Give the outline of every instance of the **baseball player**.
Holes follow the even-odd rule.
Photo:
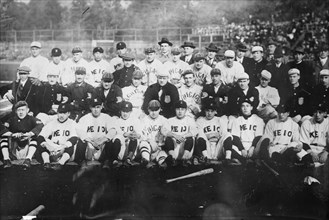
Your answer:
[[[329,93],[329,69],[324,69],[320,71],[320,84],[319,84],[315,86],[311,96],[311,103],[314,105],[321,103],[322,104],[325,106],[327,114],[329,111],[329,99],[328,101]]]
[[[260,158],[267,160],[271,158],[273,162],[282,163],[288,163],[295,162],[297,158],[297,153],[301,151],[302,147],[302,143],[300,141],[299,127],[297,123],[292,120],[289,116],[290,111],[290,107],[287,105],[281,104],[277,107],[278,117],[275,119],[271,119],[266,125],[264,134],[258,143],[255,150],[255,155],[259,155]]]
[[[89,83],[93,86],[96,87],[100,86],[102,77],[105,72],[113,72],[110,65],[107,61],[103,59],[104,51],[102,47],[95,47],[93,50],[93,54],[94,58],[95,59],[90,62],[89,63],[89,69],[90,73],[87,75],[90,75]]]
[[[123,61],[121,57],[123,55],[127,53],[127,48],[126,43],[122,42],[118,42],[116,45],[117,56],[110,60],[110,67],[111,65],[110,73],[114,73],[113,72],[122,68],[123,68]]]
[[[178,91],[179,91],[180,100],[182,100],[186,102],[188,107],[187,115],[193,117],[198,117],[199,114],[201,110],[201,97],[202,87],[196,84],[195,83],[195,79],[194,72],[191,70],[185,70],[182,75],[184,79],[185,83],[185,84],[180,87]]]
[[[131,53],[127,53],[123,55],[121,55],[121,57],[123,60],[123,64],[124,64],[123,68],[120,69],[115,71],[113,74],[114,78],[114,84],[116,84],[120,87],[122,88],[128,86],[130,86],[132,82],[132,75],[135,70],[139,69],[134,63],[134,59],[135,59],[134,55]]]
[[[31,160],[35,153],[37,148],[37,144],[36,137],[40,132],[43,126],[41,121],[32,116],[28,115],[29,110],[27,102],[23,101],[19,101],[14,105],[15,116],[11,118],[4,124],[11,133],[11,137],[2,137],[0,145],[4,160],[6,165],[7,164],[10,168],[12,159],[24,159],[23,167],[28,168],[31,166]]]
[[[195,74],[196,80],[196,84],[203,86],[206,84],[210,84],[211,82],[211,77],[210,73],[212,68],[206,64],[205,63],[205,58],[202,54],[198,53],[199,54],[195,54],[194,59],[195,60],[194,64],[191,64],[190,67]]]
[[[227,131],[227,117],[216,117],[216,105],[213,99],[208,99],[204,103],[204,107],[205,115],[198,118],[196,122],[198,129],[198,137],[196,141],[193,163],[195,165],[205,163],[209,160],[216,163],[220,159],[224,158],[230,160],[232,155],[232,139],[231,135]]]
[[[161,149],[164,144],[164,137],[163,133],[166,133],[165,130],[167,119],[160,115],[160,108],[161,108],[159,100],[151,100],[148,105],[148,110],[149,114],[141,120],[142,128],[142,132],[141,141],[139,145],[139,151],[141,156],[143,160],[147,162],[147,167],[153,167],[155,163],[152,161],[156,161],[161,167],[165,168],[168,164],[164,161],[167,157],[167,154]]]
[[[314,113],[312,118],[303,122],[301,126],[300,133],[300,140],[303,144],[303,150],[307,152],[312,158],[314,163],[315,162],[325,163],[328,157],[328,141],[327,143],[329,128],[329,118],[325,118],[326,112],[326,108],[322,103],[314,107]],[[305,158],[307,156],[300,155],[305,162],[310,161]]]
[[[165,137],[166,135],[165,144],[163,150],[167,153],[169,158],[172,158],[175,164],[178,162],[182,162],[183,166],[187,166],[191,164],[190,160],[192,156],[193,152],[194,144],[197,133],[197,127],[194,119],[186,116],[187,108],[187,103],[181,100],[176,103],[175,108],[176,116],[169,119],[167,124],[165,128],[167,132],[166,131]],[[165,160],[169,161],[168,159]]]
[[[132,110],[133,108],[132,103],[126,101],[122,101],[124,102],[121,102],[121,117],[115,121],[116,125],[119,126],[123,134],[126,150],[127,148],[127,156],[125,162],[126,165],[131,166],[136,165],[135,161],[134,160],[137,153],[137,147],[139,143],[141,135],[141,123],[139,119],[131,116]]]
[[[74,147],[78,140],[76,132],[77,127],[76,122],[69,118],[70,112],[70,104],[60,104],[58,108],[57,119],[53,120],[43,127],[37,139],[38,145],[40,146],[40,150],[41,156],[43,160],[44,165],[44,169],[53,169],[57,170],[61,169],[64,164],[69,161],[72,156],[74,151]],[[50,162],[56,162],[52,168]]]
[[[130,86],[122,88],[122,95],[124,100],[132,103],[133,106],[132,115],[131,117],[134,117],[139,118],[142,113],[142,107],[144,99],[144,94],[147,88],[147,86],[141,84],[142,80],[143,74],[141,70],[135,70],[132,77],[132,83]]]
[[[53,48],[51,51],[51,59],[49,63],[48,71],[47,73],[51,72],[49,71],[50,69],[52,73],[56,74],[59,76],[58,83],[62,84],[61,79],[62,79],[62,75],[65,74],[65,62],[61,60],[62,56],[62,52],[60,48]]]
[[[101,113],[102,107],[102,101],[98,98],[92,98],[90,101],[90,105],[91,113],[87,114],[81,118],[78,124],[77,133],[80,140],[78,141],[77,145],[77,149],[79,149],[83,152],[85,152],[85,159],[88,161],[96,161],[103,162],[103,166],[107,168],[112,165],[119,165],[119,161],[123,159],[125,151],[125,147],[121,130],[118,126],[115,119],[106,114]]]
[[[232,142],[234,146],[233,147],[232,153],[234,157],[238,158],[240,162],[246,162],[246,159],[249,159],[253,157],[255,147],[258,142],[264,133],[264,129],[265,125],[263,120],[255,114],[252,114],[252,108],[251,101],[248,99],[240,100],[241,112],[242,115],[237,118],[237,119],[233,121],[232,129],[231,133],[233,137],[233,141]]]

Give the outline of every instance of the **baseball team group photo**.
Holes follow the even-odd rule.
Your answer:
[[[327,219],[329,215],[329,163],[328,159],[329,143],[329,6],[327,2],[312,0],[299,1],[212,1],[134,1],[6,0],[1,2],[0,81],[0,117],[1,121],[0,156],[0,219],[7,219],[224,219]],[[30,18],[32,14],[49,22]],[[26,30],[32,22],[34,30]],[[56,35],[57,28],[62,34]]]

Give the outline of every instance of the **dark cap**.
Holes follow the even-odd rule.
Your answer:
[[[286,104],[282,104],[281,102],[281,104],[277,106],[276,110],[279,114],[280,113],[290,112],[290,107]]]
[[[133,107],[131,102],[123,101],[122,101],[120,105],[121,109],[121,111],[125,112],[129,112],[133,110],[132,109]]]
[[[325,105],[321,104],[323,103],[319,103],[317,104],[313,106],[312,105],[313,112],[319,111],[326,112],[328,110]]]
[[[51,52],[51,56],[54,57],[58,57],[62,55],[62,51],[58,48],[53,48]]]
[[[60,113],[66,113],[71,111],[71,105],[68,103],[63,103],[65,104],[60,104],[58,107],[57,112]]]
[[[283,57],[283,52],[281,47],[277,47],[274,51],[274,58],[279,58]]]
[[[193,42],[184,42],[184,44],[180,47],[185,48],[186,47],[195,48],[195,44],[194,46]]]
[[[21,74],[28,74],[32,71],[31,70],[29,67],[25,66],[19,66],[21,67],[17,67],[19,68],[17,69],[20,75]]]
[[[212,76],[217,75],[221,75],[221,70],[219,68],[215,68],[211,70],[210,75]]]
[[[145,48],[144,52],[146,53],[144,54],[154,53],[157,51],[152,47],[147,47],[149,48]]]
[[[203,103],[203,106],[204,110],[215,110],[217,109],[216,104],[213,98],[206,98]]]
[[[163,37],[160,42],[157,43],[161,46],[162,43],[166,43],[170,46],[174,45],[165,37]]]
[[[94,107],[102,104],[102,101],[97,97],[95,97],[89,100],[91,101],[89,102],[91,107]]]
[[[238,101],[240,107],[244,102],[245,104],[245,102],[250,104],[251,105],[252,105],[252,101],[249,99],[247,98],[243,98]]]
[[[103,72],[102,79],[104,82],[112,82],[114,79],[113,74],[109,72],[105,72],[104,74]]]
[[[118,44],[117,42],[116,48],[117,50],[124,49],[126,48],[126,44],[123,42],[119,42]]]
[[[28,103],[25,101],[19,101],[14,105],[14,109],[16,110],[21,107],[25,106],[28,107]]]
[[[207,50],[211,52],[218,52],[219,50],[219,48],[213,43],[211,43],[207,46],[209,47],[205,47],[206,49]]]
[[[135,59],[134,55],[131,53],[126,53],[120,56],[123,60],[127,60],[130,61]]]
[[[238,45],[237,43],[236,49],[239,51],[246,52],[248,50],[247,46],[243,43],[239,43]]]
[[[86,69],[83,67],[78,67],[75,72],[76,75],[85,75],[86,73]]]
[[[195,53],[194,60],[197,62],[201,60],[205,60],[205,58],[203,54],[199,53],[197,53],[196,55]]]
[[[159,101],[157,100],[151,100],[148,105],[148,109],[152,111],[156,111],[160,109],[161,107],[161,105]]]
[[[179,100],[175,105],[176,110],[178,108],[187,108],[187,103],[185,101],[181,100]]]
[[[72,50],[72,54],[77,53],[83,52],[81,51],[83,50],[79,47],[74,47]]]
[[[93,50],[93,54],[97,52],[104,53],[104,51],[102,47],[95,47]]]
[[[305,53],[304,48],[299,46],[300,47],[298,47],[293,51],[296,53],[300,53],[304,54]]]
[[[181,52],[180,48],[176,47],[175,47],[173,48],[172,48],[171,52],[173,55],[177,55],[181,54]]]
[[[183,78],[185,75],[192,74],[193,74],[194,77],[194,72],[190,69],[188,69],[186,70],[182,73]]]
[[[138,69],[134,71],[132,75],[132,78],[135,79],[142,79],[143,77],[143,72],[139,69]]]

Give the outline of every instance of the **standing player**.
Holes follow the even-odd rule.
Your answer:
[[[180,100],[180,101],[176,103],[175,108],[176,116],[169,119],[167,124],[165,128],[167,130],[165,142],[163,149],[167,153],[169,158],[173,158],[176,162],[178,161],[182,161],[184,166],[187,166],[191,164],[190,160],[192,156],[193,152],[194,144],[197,133],[197,127],[194,119],[186,116],[187,109],[187,105],[185,101]]]
[[[196,122],[198,129],[198,137],[196,141],[195,152],[195,157],[193,160],[194,165],[202,164],[210,160],[216,163],[219,161],[217,160],[224,158],[230,160],[232,155],[232,139],[231,135],[227,131],[227,117],[216,117],[216,106],[215,102],[211,99],[207,99],[204,105],[205,116],[199,117]]]
[[[194,64],[191,64],[190,67],[194,73],[196,78],[196,84],[203,86],[207,84],[211,83],[211,77],[210,73],[212,68],[206,64],[205,63],[205,58],[202,54],[198,53],[199,54],[195,54],[194,59],[195,60]]]
[[[114,73],[113,72],[122,68],[123,68],[123,61],[121,57],[123,55],[127,53],[127,48],[126,43],[122,42],[118,42],[116,45],[117,56],[110,60],[110,64],[111,70],[110,68],[110,73]]]
[[[97,87],[100,86],[102,77],[105,72],[109,72],[113,71],[111,68],[110,64],[105,60],[103,59],[104,51],[102,47],[95,47],[93,50],[94,61],[93,59],[89,64],[90,69],[89,67],[90,74],[89,72],[90,77],[89,82],[93,87]]]
[[[74,152],[74,147],[78,140],[76,132],[77,125],[73,120],[69,119],[70,111],[70,104],[61,104],[58,108],[57,120],[53,120],[44,126],[37,139],[40,147],[40,151],[44,164],[44,169],[53,169],[57,170],[61,169],[64,164],[71,158]],[[52,168],[50,162],[56,162]]]
[[[59,77],[59,79],[58,83],[62,84],[61,79],[62,79],[62,75],[65,74],[65,62],[61,60],[62,55],[62,51],[58,48],[53,48],[51,52],[51,60],[49,63],[49,69],[47,70],[49,74],[49,70],[50,71],[53,73],[58,75]]]
[[[132,81],[132,75],[135,70],[139,69],[134,63],[134,55],[130,53],[126,53],[126,54],[121,56],[123,60],[124,65],[122,69],[117,70],[113,73],[114,81],[115,84],[122,88],[128,86],[130,86]]]

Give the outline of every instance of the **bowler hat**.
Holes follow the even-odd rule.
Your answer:
[[[205,47],[206,49],[207,50],[211,52],[218,52],[219,50],[219,48],[213,43],[211,43],[207,46],[209,47]]]
[[[194,46],[193,42],[184,42],[184,44],[180,47],[185,48],[186,47],[195,48],[195,44]]]
[[[157,43],[161,46],[162,43],[166,43],[170,46],[174,45],[171,43],[173,42],[171,42],[165,37],[163,37],[160,42]]]
[[[237,50],[239,51],[246,52],[248,49],[246,45],[242,43],[239,43],[236,47]]]
[[[274,50],[274,58],[279,58],[283,57],[283,53],[282,48],[278,47]]]

